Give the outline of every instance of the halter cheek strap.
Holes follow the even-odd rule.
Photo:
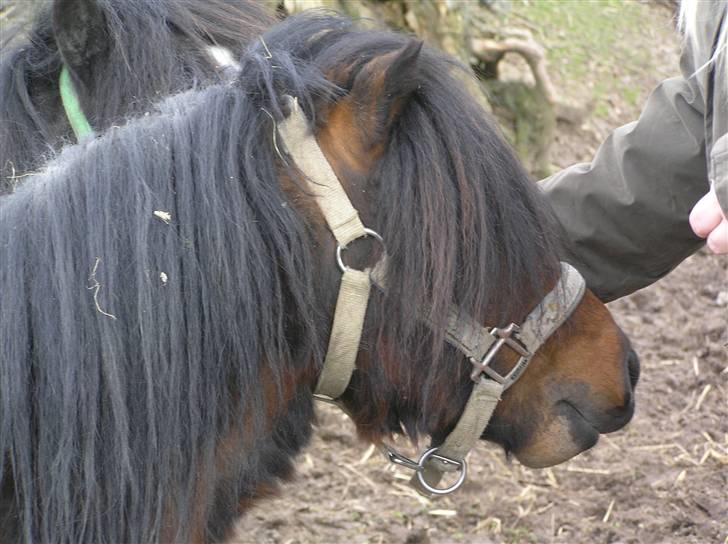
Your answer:
[[[535,352],[567,319],[583,297],[586,285],[580,274],[568,264],[561,263],[561,276],[556,286],[527,317],[521,327],[513,323],[505,328],[485,328],[454,305],[449,312],[445,340],[465,355],[474,367],[471,375],[474,385],[464,410],[454,429],[441,444],[425,451],[417,461],[410,460],[387,446],[383,446],[389,461],[416,471],[411,484],[424,495],[451,493],[465,481],[467,466],[465,457],[483,433],[503,392],[522,375]],[[296,99],[288,97],[291,114],[277,127],[288,152],[306,178],[308,186],[338,244],[337,259],[343,273],[326,358],[315,391],[315,397],[342,406],[337,400],[344,392],[354,371],[367,305],[372,283],[386,291],[386,255],[371,269],[359,271],[345,267],[340,254],[352,240],[366,236],[373,236],[381,242],[381,236],[364,226],[341,184],[321,150]],[[506,375],[501,375],[490,366],[499,351],[506,347],[519,354],[519,359]],[[460,471],[456,484],[443,488],[437,487],[444,472]]]
[[[343,271],[329,343],[323,367],[315,392],[316,397],[322,400],[333,401],[341,396],[347,387],[354,369],[371,288],[370,270],[361,271],[345,267],[340,258],[341,250],[354,240],[375,232],[365,228],[337,177],[309,129],[307,119],[300,109],[297,100],[288,96],[291,115],[277,127],[288,152],[305,176],[308,189],[315,198],[328,226],[339,245],[337,253]]]
[[[71,126],[77,141],[80,142],[87,138],[94,136],[94,132],[88,120],[83,112],[79,98],[67,67],[64,64],[61,69],[59,84],[59,89],[63,107],[67,118]]]

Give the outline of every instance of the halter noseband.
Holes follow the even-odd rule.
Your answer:
[[[522,375],[535,353],[572,313],[585,293],[585,282],[579,272],[566,263],[561,263],[561,275],[557,284],[529,314],[520,327],[513,323],[505,328],[485,328],[454,305],[450,308],[445,340],[465,355],[474,367],[471,375],[474,385],[462,415],[453,430],[439,446],[428,448],[416,462],[407,458],[388,446],[382,446],[390,462],[416,471],[410,483],[424,495],[441,495],[455,491],[465,480],[467,471],[466,456],[483,433],[503,392]],[[287,96],[291,113],[277,128],[288,152],[306,179],[308,186],[337,242],[337,261],[343,273],[325,360],[314,394],[315,398],[342,406],[338,400],[347,387],[354,370],[372,283],[385,291],[386,255],[372,268],[360,271],[345,266],[340,255],[349,243],[359,238],[371,236],[384,243],[380,235],[364,226],[344,189],[320,148],[296,99]],[[506,347],[514,351],[520,358],[507,374],[501,375],[490,366],[501,349]],[[444,472],[460,471],[456,483],[444,488],[437,487]]]

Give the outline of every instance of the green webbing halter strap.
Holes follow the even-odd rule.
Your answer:
[[[66,116],[73,130],[77,141],[80,142],[87,138],[94,136],[94,132],[88,120],[82,110],[79,98],[67,67],[63,65],[61,70],[59,83],[61,100],[63,105]]]

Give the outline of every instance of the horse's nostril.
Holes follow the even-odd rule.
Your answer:
[[[635,351],[631,347],[627,355],[627,366],[631,385],[634,389],[639,379],[640,373],[640,369],[639,358]]]

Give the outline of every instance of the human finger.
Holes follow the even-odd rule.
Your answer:
[[[715,254],[728,254],[728,220],[723,218],[719,225],[711,231],[707,238],[707,246]]]
[[[689,220],[692,229],[698,237],[705,238],[725,219],[714,191],[715,190],[711,190],[698,201],[690,213]]]

